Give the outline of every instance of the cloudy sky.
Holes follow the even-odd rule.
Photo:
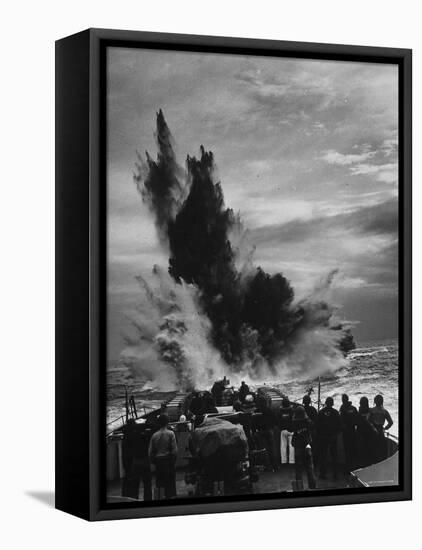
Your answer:
[[[136,150],[156,153],[154,137],[156,111],[161,107],[175,139],[179,162],[183,165],[187,154],[197,154],[200,145],[214,152],[227,206],[239,211],[256,247],[255,262],[270,272],[282,272],[290,279],[298,298],[308,293],[329,270],[339,268],[340,272],[334,283],[333,300],[341,307],[340,317],[356,322],[354,332],[358,342],[395,337],[397,333],[397,319],[398,69],[394,65],[202,54],[119,48],[111,48],[108,53],[108,154],[109,348],[110,358],[116,358],[122,348],[127,312],[137,300],[139,289],[134,279],[135,275],[148,273],[154,263],[166,264],[167,258],[159,251],[153,223],[133,184],[133,174]]]

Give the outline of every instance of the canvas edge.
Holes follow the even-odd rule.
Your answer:
[[[411,444],[411,236],[411,70],[412,51],[407,49],[368,47],[237,38],[213,37],[99,29],[89,29],[84,33],[89,33],[89,201],[90,214],[89,245],[89,308],[90,339],[89,346],[89,458],[89,466],[88,513],[74,514],[92,520],[102,520],[259,510],[405,500],[412,499]],[[101,154],[105,146],[101,125],[101,106],[105,98],[101,97],[100,66],[101,45],[126,41],[131,47],[146,44],[151,48],[155,44],[166,49],[185,49],[210,48],[216,51],[252,52],[259,54],[276,55],[281,52],[287,55],[336,59],[395,62],[401,67],[403,81],[401,130],[403,138],[403,175],[401,173],[403,209],[404,214],[401,229],[405,244],[400,264],[404,283],[403,304],[402,310],[405,348],[403,389],[406,396],[403,421],[405,440],[403,447],[403,463],[404,467],[403,490],[378,493],[332,495],[313,497],[308,496],[276,500],[272,499],[209,503],[164,505],[159,507],[146,507],[111,509],[102,509],[102,448],[101,440],[102,430],[100,409],[101,403],[101,369],[104,347],[104,320],[101,316],[101,290],[104,284],[101,261],[104,244],[103,217],[105,205],[100,187],[105,175],[101,163]]]

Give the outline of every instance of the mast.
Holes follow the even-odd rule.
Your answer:
[[[127,386],[125,386],[125,400],[126,418],[126,423],[128,422],[129,416],[129,406],[128,393]]]
[[[321,402],[321,386],[320,375],[318,378],[318,401],[317,399],[318,407],[318,411],[319,413]]]

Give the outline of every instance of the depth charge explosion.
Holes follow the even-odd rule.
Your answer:
[[[153,215],[161,245],[168,253],[168,273],[154,269],[161,282],[153,289],[141,278],[145,308],[138,307],[138,318],[133,321],[138,333],[138,338],[129,338],[123,356],[136,364],[139,371],[151,379],[151,348],[156,356],[154,361],[156,378],[163,377],[162,367],[170,367],[173,384],[184,389],[211,382],[213,377],[226,373],[236,379],[238,375],[252,380],[275,379],[288,372],[320,373],[331,368],[330,363],[339,365],[345,353],[355,347],[351,331],[335,319],[335,309],[324,298],[324,288],[328,288],[337,271],[331,272],[312,296],[297,303],[291,283],[280,273],[270,274],[252,262],[253,250],[245,245],[244,230],[239,216],[225,206],[222,186],[216,179],[213,153],[201,146],[199,158],[187,156],[185,169],[177,163],[170,131],[161,110],[157,114],[156,140],[158,151],[156,161],[147,152],[145,161],[139,154],[134,178],[139,193]],[[201,365],[200,351],[195,346],[208,348],[207,364]],[[146,353],[145,345],[151,347]]]

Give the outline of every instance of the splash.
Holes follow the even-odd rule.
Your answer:
[[[242,378],[252,382],[277,381],[290,377],[317,375],[344,365],[344,352],[355,346],[350,330],[336,318],[336,309],[327,299],[331,285],[339,270],[334,270],[315,286],[314,293],[297,303],[291,283],[280,273],[270,274],[254,263],[254,251],[240,217],[225,205],[221,182],[217,180],[213,153],[201,146],[199,158],[187,156],[185,170],[177,163],[171,134],[161,110],[157,114],[156,140],[158,152],[155,162],[147,152],[145,162],[139,161],[135,178],[137,189],[153,216],[161,244],[169,257],[168,272],[155,267],[151,284],[139,276],[143,299],[131,321],[137,335],[127,338],[127,347],[122,354],[139,376],[148,377],[158,383],[180,388],[207,387],[217,378],[227,375],[235,382]]]
[[[136,278],[141,288],[141,301],[130,318],[135,334],[126,338],[127,345],[122,354],[122,358],[135,377],[145,383],[154,383],[155,387],[164,390],[177,389],[190,390],[196,387],[208,387],[209,381],[223,377],[227,367],[223,362],[218,351],[209,344],[210,322],[201,311],[198,288],[182,281],[179,285],[164,271],[157,266],[153,266],[151,283],[141,277]]]

